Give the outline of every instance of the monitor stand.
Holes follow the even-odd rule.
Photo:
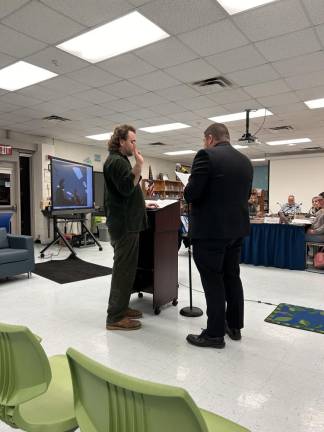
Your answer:
[[[63,215],[65,216],[54,215],[52,216],[53,220],[54,235],[54,239],[48,244],[40,251],[40,257],[44,259],[44,252],[53,245],[57,243],[61,239],[65,245],[71,252],[71,256],[73,259],[77,255],[75,250],[69,242],[65,237],[63,233],[58,226],[58,221],[60,220],[66,222],[77,222],[81,223],[81,236],[84,235],[84,236],[88,235],[92,238],[94,242],[98,247],[100,252],[103,250],[100,242],[96,239],[92,233],[87,227],[84,222],[85,222],[85,214],[81,214],[76,216],[74,215]]]

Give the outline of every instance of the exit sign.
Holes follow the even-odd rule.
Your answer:
[[[3,145],[0,144],[0,155],[12,155],[12,148],[11,146]]]

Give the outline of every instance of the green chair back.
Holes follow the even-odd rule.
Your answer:
[[[181,431],[192,432],[207,432],[207,427],[199,409],[186,391],[180,388],[150,382],[130,377],[124,374],[117,372],[98,363],[71,348],[67,352],[72,378],[74,394],[74,401],[77,421],[82,432],[177,432]]]
[[[1,412],[5,411],[3,407],[13,407],[27,401],[32,399],[46,391],[51,380],[51,371],[48,359],[42,347],[38,338],[25,327],[0,323],[0,420],[1,418]]]

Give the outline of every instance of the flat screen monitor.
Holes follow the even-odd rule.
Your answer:
[[[93,185],[93,166],[85,164],[54,157],[51,157],[51,182],[52,212],[55,213],[63,213],[78,212],[82,213],[94,208]]]

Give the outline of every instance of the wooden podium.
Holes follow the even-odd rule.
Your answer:
[[[149,227],[147,230],[140,233],[139,252],[138,266],[135,281],[133,288],[133,292],[138,292],[138,296],[142,297],[144,292],[153,294],[153,308],[155,314],[159,314],[162,306],[170,302],[176,307],[178,300],[178,232],[180,222],[180,205],[178,201],[162,208],[152,209],[147,209]]]

